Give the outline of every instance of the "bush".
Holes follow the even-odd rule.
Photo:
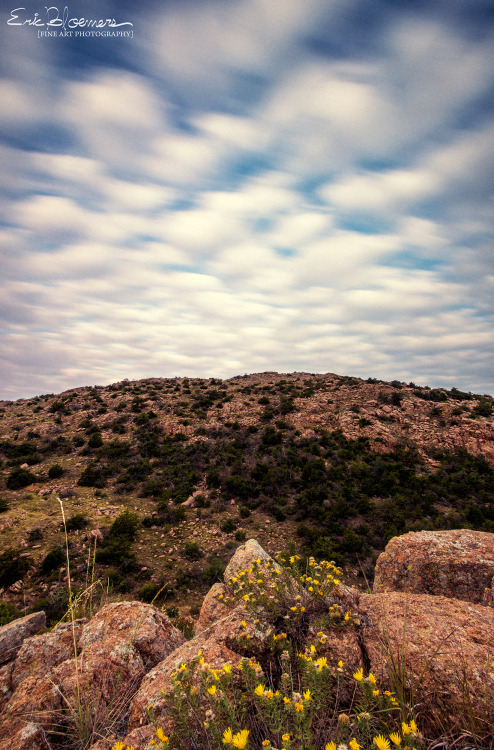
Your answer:
[[[101,489],[106,486],[106,473],[102,467],[92,461],[81,474],[78,483],[79,486],[84,486],[93,487]]]
[[[196,561],[203,557],[203,553],[199,546],[197,542],[193,541],[186,544],[184,551],[184,555],[187,559],[192,561]]]
[[[62,567],[66,559],[64,552],[61,547],[57,547],[52,549],[46,556],[42,562],[40,570],[44,575],[48,575],[56,569]]]
[[[237,526],[236,522],[232,519],[228,519],[220,526],[221,530],[225,533],[231,533],[235,530]]]
[[[15,605],[8,603],[0,603],[0,627],[22,616],[22,614]]]
[[[224,560],[220,558],[217,554],[214,554],[209,557],[208,565],[204,569],[202,573],[202,582],[210,588],[216,581],[222,581],[224,572],[226,565]]]
[[[56,479],[62,477],[65,472],[65,471],[62,466],[58,464],[51,465],[48,471],[48,477],[51,479]]]
[[[7,500],[5,498],[1,497],[0,498],[0,512],[5,512],[9,509],[9,505]]]
[[[104,541],[103,547],[96,552],[96,562],[107,563],[118,566],[121,572],[134,572],[136,568],[135,556],[131,548],[132,543],[135,539],[140,523],[137,513],[126,510],[115,519]]]
[[[12,548],[8,548],[4,553],[0,555],[0,587],[7,587],[19,580],[23,578],[29,568],[29,564],[28,559],[20,557],[22,551]]]
[[[23,488],[29,485],[38,481],[37,477],[26,469],[17,468],[12,471],[7,479],[6,485],[9,490],[15,490]]]
[[[78,530],[84,528],[88,525],[88,521],[84,514],[78,513],[67,519],[66,524],[66,528],[67,532]]]
[[[158,585],[152,582],[147,582],[139,589],[138,594],[139,598],[143,601],[147,603],[151,603],[157,595],[159,591]]]
[[[27,541],[30,542],[34,542],[39,541],[43,539],[43,535],[41,530],[38,528],[34,528],[29,531],[27,535]]]

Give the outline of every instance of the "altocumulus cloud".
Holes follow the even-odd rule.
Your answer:
[[[35,28],[7,25],[10,9],[1,16],[0,145],[2,163],[0,225],[0,397],[15,398],[87,384],[158,375],[227,376],[268,369],[340,372],[493,393],[493,293],[494,15],[491,0],[460,0],[434,3],[349,0],[201,0],[135,3],[91,0],[70,6],[71,15],[132,21],[133,39],[38,38]],[[31,1],[27,14],[44,11]]]

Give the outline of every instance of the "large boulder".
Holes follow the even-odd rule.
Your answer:
[[[439,595],[471,602],[492,605],[494,592],[494,534],[463,529],[446,531],[429,531],[413,532],[391,539],[383,553],[379,556],[376,567],[373,592],[398,591]]]
[[[387,592],[379,594],[360,595],[359,614],[362,620],[361,636],[368,668],[392,690],[397,692],[403,688],[406,695],[411,696],[417,708],[421,726],[433,735],[441,726],[450,730],[471,730],[475,726],[481,735],[494,727],[494,673],[492,661],[492,645],[494,641],[494,611],[489,607],[439,596]]]
[[[1,627],[0,628],[0,665],[14,660],[24,640],[30,636],[38,632],[46,627],[46,617],[44,612],[36,612],[21,618],[17,619]]]
[[[184,642],[184,637],[157,608],[138,602],[122,602],[107,605],[89,622],[76,624],[75,639],[78,655],[74,656],[74,634],[72,626],[62,625],[39,639],[27,643],[13,667],[12,684],[17,686],[4,711],[0,728],[0,750],[8,750],[15,746],[22,750],[30,750],[40,732],[32,727],[41,726],[43,733],[56,731],[60,724],[76,725],[82,700],[83,713],[93,717],[95,740],[100,728],[97,723],[99,718],[108,723],[109,712],[118,724],[127,715],[130,698],[139,686],[146,673]],[[43,653],[47,656],[46,668],[43,670]],[[27,737],[26,744],[22,746],[21,737]]]

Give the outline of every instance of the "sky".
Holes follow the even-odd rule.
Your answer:
[[[149,377],[228,377],[267,370],[338,373],[494,394],[494,1],[485,0],[77,0],[51,7],[30,0],[0,1],[0,399],[18,399],[72,388]]]

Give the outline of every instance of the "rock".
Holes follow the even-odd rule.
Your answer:
[[[239,547],[238,547],[232,558],[225,569],[223,577],[226,583],[241,570],[245,570],[251,567],[255,560],[259,559],[266,562],[269,561],[273,564],[278,567],[270,556],[259,544],[255,539],[251,539]]]
[[[494,534],[463,529],[446,531],[429,531],[413,532],[391,539],[385,550],[378,558],[373,589],[375,593],[387,591],[404,591],[444,596],[472,602],[492,605],[494,601]]]
[[[0,667],[0,711],[2,711],[4,707],[9,701],[13,691],[12,684],[12,673],[14,665],[14,662],[10,662]]]
[[[154,715],[166,726],[167,719],[166,712],[166,700],[164,696],[172,687],[171,676],[181,665],[197,657],[200,650],[206,662],[211,664],[212,668],[219,668],[226,663],[237,664],[242,657],[230,649],[226,642],[245,631],[240,625],[242,615],[238,612],[234,611],[229,617],[221,621],[208,630],[202,632],[190,641],[186,642],[166,659],[147,674],[131,703],[129,726],[129,731],[143,725],[149,724],[148,706],[152,706]],[[164,731],[169,731],[169,726]]]
[[[22,644],[25,639],[46,627],[46,617],[44,612],[37,612],[13,621],[1,627],[0,628],[0,665],[4,664],[14,659]]]
[[[146,668],[151,668],[161,661],[185,641],[183,634],[172,625],[168,617],[155,607],[137,601],[112,603],[102,608],[94,618],[85,626],[81,640],[81,646],[85,651],[90,647],[95,648],[94,644],[103,644],[105,649],[116,647],[117,651],[124,643],[136,649],[140,655]]]
[[[413,693],[413,700],[417,707],[422,728],[433,735],[446,726],[449,731],[468,731],[472,727],[461,725],[462,718],[468,723],[473,714],[480,736],[494,727],[494,705],[491,699],[494,692],[494,672],[492,664],[492,644],[494,640],[494,610],[484,606],[439,596],[387,592],[379,594],[362,594],[360,598],[360,614],[363,625],[361,633],[365,651],[369,660],[368,667],[394,691],[402,675],[409,695]]]
[[[228,616],[231,612],[232,608],[227,606],[217,599],[219,595],[228,596],[229,592],[228,588],[223,584],[218,582],[213,585],[206,595],[203,601],[198,619],[195,625],[195,633],[197,634],[214,623],[220,618]]]
[[[59,724],[61,712],[77,715],[77,704],[83,699],[83,708],[97,720],[107,721],[109,706],[118,719],[127,712],[129,702],[146,673],[184,642],[183,634],[172,626],[168,618],[153,606],[137,602],[120,602],[104,606],[91,621],[77,624],[80,632],[78,657],[74,659],[71,626],[61,626],[45,637],[28,642],[13,670],[17,686],[4,712],[0,733],[7,743],[17,741],[27,722],[39,722],[48,733]],[[47,656],[49,666],[43,670],[43,655]],[[19,750],[28,750],[32,745],[18,745]],[[6,750],[11,744],[0,745],[0,750]],[[95,723],[95,731],[104,729]],[[73,658],[63,658],[65,654]],[[53,651],[50,657],[50,645]]]
[[[50,750],[45,738],[45,734],[41,724],[33,722],[29,722],[24,725],[14,736],[0,741],[0,750]]]
[[[36,635],[26,639],[23,643],[18,653],[13,667],[12,680],[12,686],[14,691],[26,677],[36,674],[41,676],[45,674],[53,667],[75,656],[74,647],[74,642],[77,649],[79,648],[79,642],[85,620],[76,620],[73,627],[71,623],[66,623],[59,625],[49,632],[42,635]]]

